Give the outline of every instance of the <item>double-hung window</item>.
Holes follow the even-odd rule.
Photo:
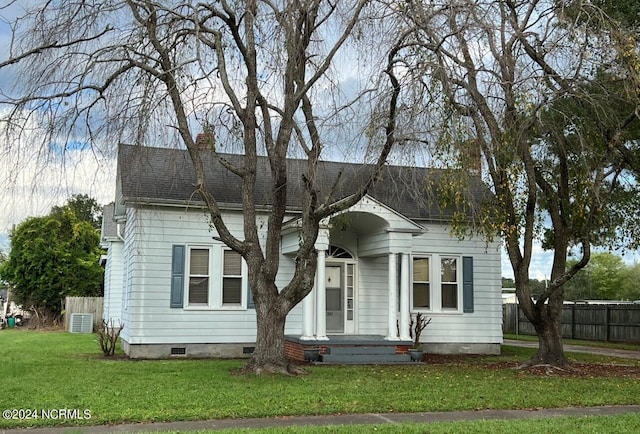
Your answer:
[[[222,306],[242,306],[242,259],[241,255],[234,251],[230,250],[223,250],[223,265],[222,288]]]
[[[416,308],[429,309],[431,305],[431,293],[430,288],[431,284],[430,279],[430,257],[414,257],[412,265],[413,265],[413,307]]]
[[[458,309],[458,287],[459,289],[458,280],[458,258],[454,257],[441,257],[441,303],[442,309]]]
[[[188,288],[188,305],[203,306],[208,305],[209,301],[210,271],[210,249],[206,248],[191,248],[189,251],[189,265]]]

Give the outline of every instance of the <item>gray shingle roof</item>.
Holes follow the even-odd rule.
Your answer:
[[[120,145],[118,156],[118,174],[122,198],[125,202],[201,204],[200,198],[195,192],[195,176],[190,157],[185,150],[124,145]],[[431,220],[448,220],[452,214],[452,209],[441,209],[437,199],[437,184],[445,172],[442,170],[388,165],[383,169],[380,179],[367,194],[409,218]],[[371,171],[373,166],[367,165],[325,161],[319,163],[317,182],[320,192],[320,201],[330,195],[332,200],[338,200],[354,192]],[[241,178],[225,170],[211,152],[201,151],[205,167],[207,185],[221,207],[241,207]],[[288,207],[293,211],[300,209],[302,175],[306,166],[306,160],[288,159]],[[271,182],[268,161],[265,157],[259,157],[255,194],[256,204],[268,206],[271,202],[270,195]],[[479,204],[489,193],[479,179],[475,179],[469,187],[471,201]],[[242,155],[224,154],[224,158],[235,164],[241,165]]]

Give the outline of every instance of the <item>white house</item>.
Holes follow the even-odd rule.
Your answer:
[[[436,186],[441,170],[387,166],[382,180],[357,204],[321,229],[317,243],[318,269],[314,290],[289,314],[285,330],[291,345],[327,344],[334,339],[375,339],[393,344],[409,345],[409,316],[420,311],[432,319],[422,338],[426,352],[451,353],[499,353],[502,341],[501,270],[499,243],[476,239],[460,240],[450,235],[451,211],[438,207]],[[132,358],[153,358],[180,355],[196,357],[239,357],[251,352],[255,341],[255,316],[245,263],[239,255],[214,238],[216,234],[198,197],[194,195],[194,177],[190,159],[185,150],[120,145],[115,206],[105,208],[103,243],[108,249],[105,274],[104,317],[125,323],[121,336],[125,352]],[[239,179],[223,169],[210,152],[201,151],[207,167],[208,186],[224,211],[223,215],[231,231],[242,238],[243,224]],[[280,286],[284,286],[293,273],[292,258],[298,244],[299,184],[304,161],[289,160],[289,213],[286,228],[281,237]],[[332,188],[331,197],[344,197],[369,167],[345,163],[322,162],[320,184]],[[256,199],[267,208],[269,204],[268,162],[259,160]],[[480,201],[487,192],[479,182],[470,188],[472,201]],[[259,228],[267,225],[267,215],[257,217]],[[226,155],[232,162],[242,156]]]

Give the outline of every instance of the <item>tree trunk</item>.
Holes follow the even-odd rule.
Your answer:
[[[550,304],[554,302],[550,300],[549,305],[545,305],[540,308],[536,307],[538,319],[533,324],[537,332],[539,347],[537,352],[528,363],[529,366],[542,365],[549,365],[557,367],[567,367],[569,363],[564,353],[562,337],[562,326],[561,321],[562,315],[551,313],[558,309]]]
[[[276,373],[290,375],[305,373],[303,369],[297,367],[290,362],[285,355],[284,348],[285,339],[284,335],[285,323],[288,310],[283,308],[283,302],[275,298],[266,303],[256,303],[256,320],[257,330],[256,345],[252,356],[246,365],[242,368],[243,373],[254,373],[259,375],[265,373]]]
[[[559,367],[566,367],[569,363],[564,354],[562,338],[562,320],[563,294],[560,289],[553,292],[546,303],[533,302],[528,283],[528,267],[513,267],[519,271],[515,273],[516,287],[516,293],[522,310],[526,317],[535,328],[539,343],[538,352],[523,366],[531,366],[544,364]]]

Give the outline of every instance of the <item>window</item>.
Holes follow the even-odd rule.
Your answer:
[[[240,306],[242,303],[242,256],[236,252],[229,250],[223,250],[223,268],[222,291],[222,306],[231,305]]]
[[[172,245],[170,308],[191,308],[195,310],[210,309],[251,309],[255,308],[251,291],[248,284],[246,264],[240,254],[229,250],[226,246],[180,245]]]
[[[447,312],[473,312],[473,281],[472,258],[437,254],[419,256],[413,256],[411,262],[412,268],[411,297],[412,309],[416,311]]]
[[[430,308],[430,279],[429,258],[417,258],[413,257],[413,308]]]
[[[451,257],[443,257],[441,260],[441,286],[442,308],[445,309],[458,309],[458,278],[457,265],[458,261],[457,258]]]
[[[188,302],[189,305],[207,305],[209,300],[209,262],[210,250],[205,248],[191,248],[189,252]]]
[[[334,245],[330,245],[327,252],[327,258],[342,259],[353,259],[353,256],[348,251],[341,247]]]

